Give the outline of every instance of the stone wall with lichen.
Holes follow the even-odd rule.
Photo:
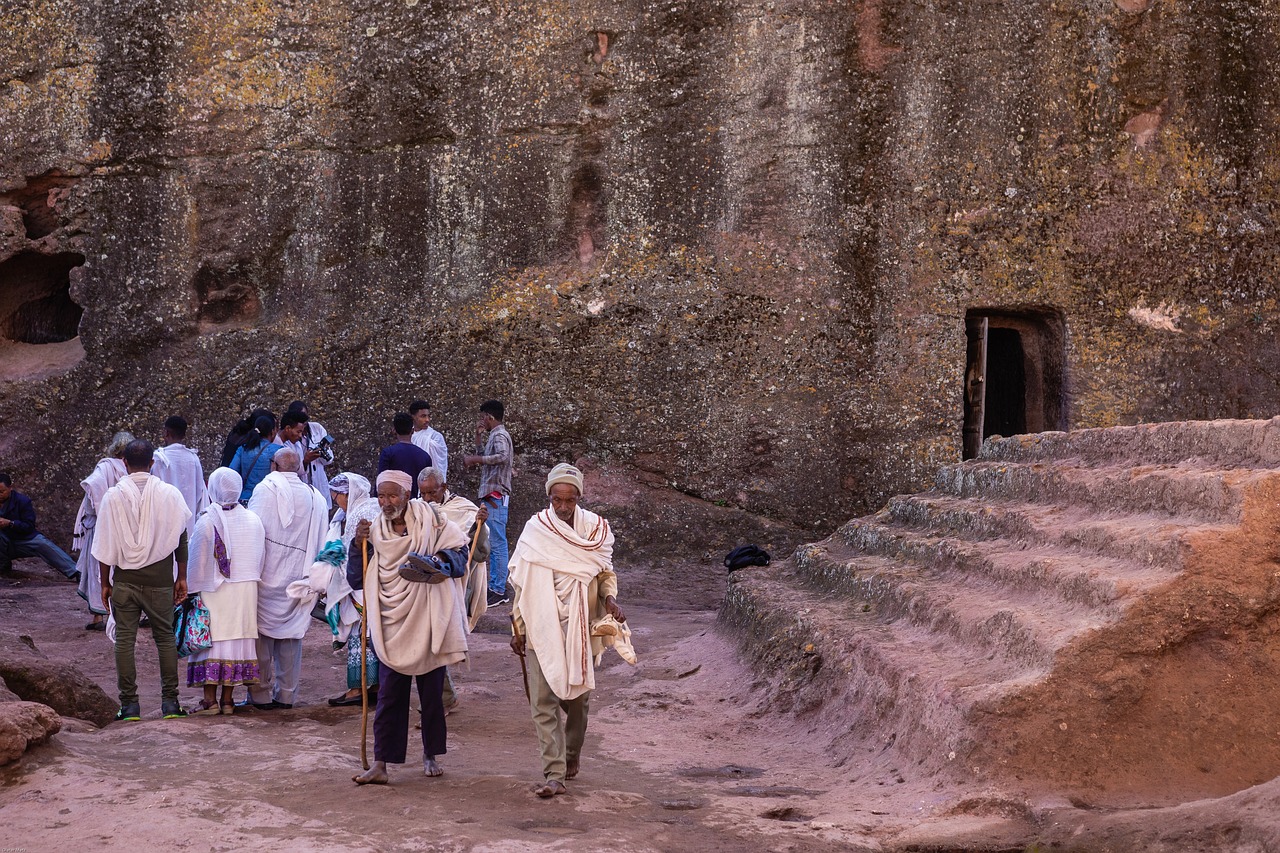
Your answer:
[[[469,489],[475,481],[456,466],[482,398],[502,397],[522,459],[522,502],[537,503],[536,472],[559,458],[583,459],[745,513],[820,530],[929,482],[935,465],[959,456],[967,309],[1054,308],[1067,322],[1068,423],[1082,427],[1167,419],[1273,415],[1277,393],[1275,193],[1280,162],[1275,84],[1280,5],[1269,0],[849,0],[647,0],[484,3],[440,0],[0,0],[0,462],[44,502],[56,539],[79,499],[77,484],[115,428],[155,435],[165,414],[187,414],[204,457],[212,460],[227,426],[251,407],[304,397],[340,442],[342,463],[367,469],[395,410],[424,395],[456,453],[451,479]]]

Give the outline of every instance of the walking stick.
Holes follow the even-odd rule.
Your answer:
[[[362,590],[365,596],[364,605],[361,609],[361,639],[360,637],[362,714],[361,721],[361,741],[360,745],[362,768],[367,771],[370,767],[367,756],[368,687],[367,682],[367,623],[368,591],[367,578],[368,560],[367,539],[361,543],[362,557]]]
[[[526,659],[524,654],[517,655],[520,660],[524,690],[527,701],[531,702],[528,680],[528,675]],[[520,636],[518,631],[515,625],[514,614],[510,618],[512,626],[513,634],[518,637]]]

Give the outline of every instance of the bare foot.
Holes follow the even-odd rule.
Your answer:
[[[547,780],[541,786],[536,786],[533,790],[536,796],[544,799],[567,793],[567,789],[563,782],[556,780]]]
[[[433,756],[425,756],[423,762],[424,774],[429,777],[435,777],[442,776],[444,772],[443,769]]]
[[[388,784],[389,780],[385,762],[379,761],[375,761],[369,770],[352,777],[354,782],[360,785],[374,784],[379,785],[383,785]]]
[[[566,759],[566,768],[565,777],[567,781],[575,778],[579,772],[580,762],[578,757]]]

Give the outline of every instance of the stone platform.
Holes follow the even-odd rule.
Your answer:
[[[835,761],[848,761],[890,742],[922,770],[1067,793],[1088,803],[1167,802],[1229,793],[1280,775],[1280,617],[1280,539],[1280,418],[1267,421],[1180,422],[991,439],[977,459],[941,468],[933,491],[894,498],[877,514],[848,522],[827,540],[801,547],[790,561],[733,573],[720,621],[739,633],[744,649],[772,690],[774,706],[828,732]]]

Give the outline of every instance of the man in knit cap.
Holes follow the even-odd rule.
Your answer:
[[[606,519],[577,505],[583,493],[583,475],[579,469],[564,462],[552,469],[545,484],[551,505],[533,516],[526,524],[511,560],[510,584],[514,589],[512,650],[527,660],[527,684],[532,714],[541,750],[544,781],[533,789],[537,797],[548,798],[566,792],[565,780],[576,777],[588,721],[590,691],[595,687],[593,659],[603,652],[603,639],[592,636],[592,624],[608,616],[623,624],[626,618],[616,602],[617,580],[612,565],[613,534]]]

